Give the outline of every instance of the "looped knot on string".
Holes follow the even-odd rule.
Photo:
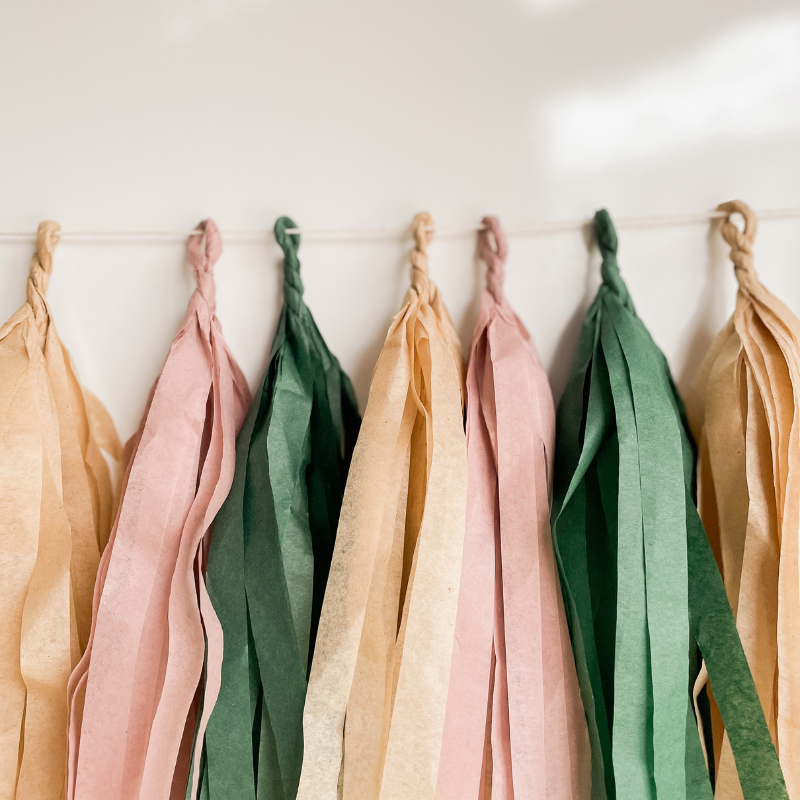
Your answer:
[[[45,221],[39,224],[36,241],[36,251],[31,260],[27,288],[27,300],[33,309],[34,317],[41,332],[45,332],[47,321],[47,312],[45,298],[52,270],[54,249],[59,240],[60,232],[60,225],[52,221]]]
[[[207,219],[196,226],[198,233],[189,237],[187,244],[187,256],[194,269],[194,273],[198,291],[205,300],[213,316],[215,310],[216,290],[213,269],[222,252],[222,243],[218,227],[212,219]]]
[[[481,258],[487,266],[487,287],[497,301],[502,298],[505,270],[505,263],[507,255],[507,241],[502,227],[498,218],[493,216],[485,216],[482,221],[483,229],[478,234],[478,251]]]
[[[296,233],[288,234],[287,229],[296,229],[297,225],[291,218],[284,216],[277,220],[274,227],[274,233],[277,241],[284,253],[284,300],[287,306],[297,313],[301,307],[304,288],[300,273],[300,263],[298,257],[298,251],[300,243],[300,235]]]
[[[740,285],[744,285],[750,279],[757,280],[757,274],[755,270],[752,248],[757,230],[757,219],[753,211],[743,201],[735,200],[720,204],[716,209],[727,214],[722,223],[721,232],[723,237],[731,248],[730,257],[734,265],[735,274]],[[744,230],[740,231],[731,219],[732,215],[738,213],[744,218]]]
[[[422,212],[416,215],[412,224],[412,230],[415,240],[415,246],[410,255],[412,267],[411,274],[411,284],[423,303],[429,303],[431,299],[431,284],[428,273],[428,267],[427,248],[433,237],[433,219],[427,212]]]

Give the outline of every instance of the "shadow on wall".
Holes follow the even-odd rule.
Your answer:
[[[572,368],[572,363],[577,346],[584,317],[596,294],[597,284],[593,277],[599,271],[595,259],[596,242],[593,226],[587,223],[581,232],[586,249],[586,265],[582,298],[565,324],[554,349],[548,375],[556,407],[565,388]]]
[[[725,306],[726,283],[725,278],[726,271],[734,269],[728,257],[728,247],[719,233],[720,223],[710,224],[707,235],[708,255],[704,284],[698,295],[695,311],[686,326],[684,335],[681,339],[680,346],[684,353],[684,366],[680,374],[674,378],[681,396],[685,397],[710,346],[723,324],[723,310]]]
[[[480,306],[482,293],[486,284],[486,266],[478,255],[476,246],[472,267],[473,289],[470,295],[470,301],[467,307],[462,311],[460,322],[456,328],[461,344],[462,352],[464,359],[465,369],[467,364]]]
[[[401,309],[408,286],[410,268],[407,254],[403,252],[398,259],[392,274],[397,290],[399,300],[392,316],[386,319],[385,325],[374,327],[371,331],[371,336],[366,336],[360,349],[357,365],[348,372],[356,394],[358,406],[363,416],[368,400],[370,387],[376,365],[394,315]]]

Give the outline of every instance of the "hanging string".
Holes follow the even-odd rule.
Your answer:
[[[400,240],[411,237],[413,233],[409,227],[376,227],[372,228],[287,228],[285,234],[300,234],[312,240],[322,241],[377,240]],[[164,241],[177,240],[183,241],[197,232],[192,230],[92,231],[62,231],[59,235],[63,241],[91,241],[104,242],[134,240]],[[642,228],[679,226],[704,223],[728,217],[730,212],[716,210],[682,214],[617,217],[614,224],[618,228]],[[563,220],[541,221],[503,225],[507,235],[533,235],[592,229],[594,222],[593,218],[577,218]],[[453,237],[470,236],[487,228],[482,224],[476,225],[459,225],[427,226],[428,233],[435,231],[438,237]],[[274,231],[265,229],[251,230],[232,230],[219,232],[227,241],[274,240]],[[800,218],[800,206],[762,210],[756,213],[760,220]],[[37,238],[35,232],[0,232],[0,241],[26,241]]]

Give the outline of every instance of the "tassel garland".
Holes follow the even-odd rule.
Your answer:
[[[363,421],[349,379],[325,342],[304,300],[296,223],[282,216],[273,230],[283,253],[283,303],[267,366],[254,398],[224,339],[216,313],[214,268],[223,248],[214,222],[201,223],[186,244],[197,287],[147,403],[141,425],[123,452],[108,413],[77,380],[45,299],[60,226],[41,223],[23,305],[0,329],[0,584],[0,800],[800,800],[800,480],[800,320],[759,282],[752,260],[756,216],[738,200],[719,207],[739,286],[735,311],[712,344],[683,407],[665,358],[640,319],[618,268],[616,231],[607,211],[594,215],[603,282],[584,320],[569,379],[557,411],[536,347],[503,288],[508,245],[498,219],[486,216],[479,230],[478,253],[487,270],[465,376],[458,336],[429,270],[430,215],[416,215],[409,291],[387,334],[374,371]]]

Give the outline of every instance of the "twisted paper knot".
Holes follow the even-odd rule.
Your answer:
[[[31,260],[27,288],[27,299],[33,310],[35,319],[40,331],[43,335],[46,331],[47,321],[47,310],[45,298],[52,269],[54,249],[59,240],[60,225],[52,221],[45,221],[39,224],[36,242],[36,251]]]
[[[196,226],[197,234],[190,236],[187,243],[187,255],[190,262],[193,266],[197,289],[206,302],[212,315],[215,311],[216,290],[213,269],[222,252],[222,243],[218,227],[212,219],[207,219]]]
[[[498,302],[502,299],[505,270],[505,263],[507,255],[507,241],[503,230],[498,218],[493,216],[485,216],[482,221],[484,229],[479,232],[478,241],[478,251],[481,258],[487,266],[487,287]]]
[[[630,297],[626,286],[620,274],[617,258],[618,240],[615,228],[609,213],[606,209],[601,209],[595,213],[594,224],[598,246],[602,256],[601,273],[603,282],[617,294],[626,304],[630,304]]]
[[[298,252],[300,241],[300,235],[296,233],[289,234],[285,230],[298,228],[293,220],[285,216],[277,220],[274,227],[274,233],[277,241],[284,253],[284,300],[287,306],[296,313],[300,310],[304,288],[300,273],[300,263],[298,257]]]
[[[757,228],[757,219],[753,211],[743,201],[735,200],[718,205],[717,210],[727,213],[721,228],[722,235],[731,248],[730,257],[734,264],[735,274],[740,285],[745,288],[750,280],[757,280],[757,274],[755,270],[752,249]],[[744,230],[740,231],[731,219],[732,215],[738,213],[744,218]]]
[[[609,213],[605,208],[596,212],[594,223],[597,242],[603,261],[601,268],[603,278],[606,279],[619,273],[617,258],[618,241],[617,234]]]
[[[411,284],[423,303],[429,303],[431,299],[431,285],[428,273],[428,267],[427,248],[433,237],[433,219],[427,212],[422,212],[416,215],[412,224],[412,230],[415,240],[415,246],[409,255],[412,264],[411,277]]]

